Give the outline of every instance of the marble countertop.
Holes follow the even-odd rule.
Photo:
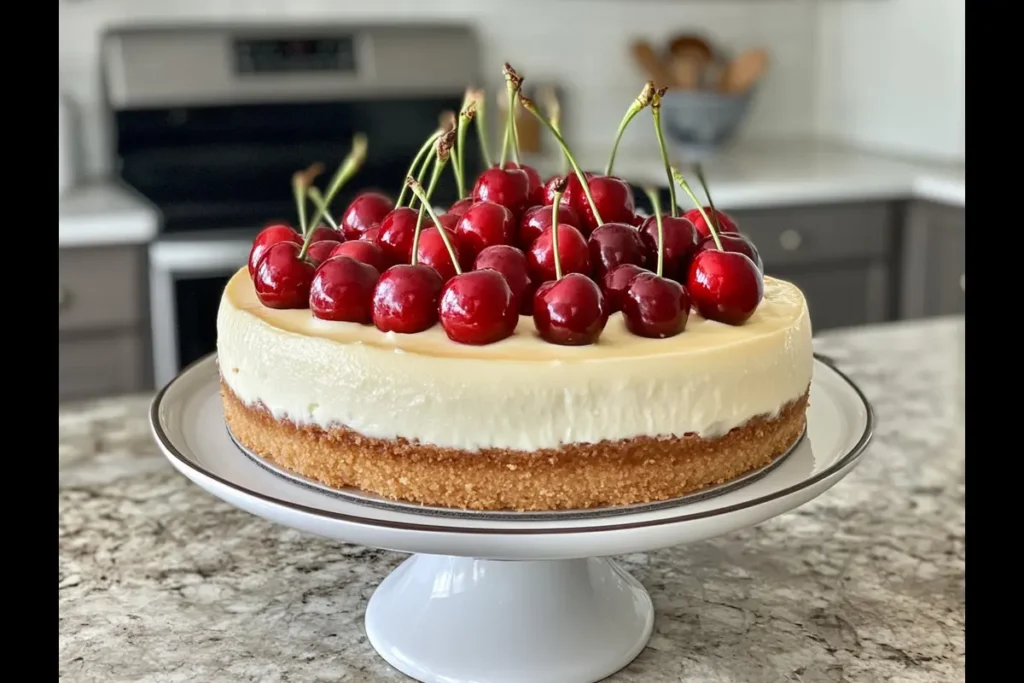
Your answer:
[[[805,506],[756,527],[698,544],[620,558],[623,564],[649,589],[656,607],[655,631],[646,650],[611,681],[630,683],[696,682],[737,683],[864,681],[932,682],[965,680],[965,487],[962,359],[963,317],[850,330],[821,336],[817,346],[855,379],[873,403],[879,419],[876,437],[861,465],[833,489]],[[146,418],[149,395],[59,407],[59,674],[79,683],[127,681],[226,683],[236,681],[404,681],[373,652],[362,627],[363,610],[376,584],[403,559],[403,555],[331,542],[271,524],[212,498],[171,469],[150,439]]]
[[[918,198],[958,206],[965,206],[965,172],[963,166],[907,161],[845,147],[813,142],[748,144],[726,152],[706,164],[707,177],[713,191],[716,205],[726,210],[837,202],[884,201]],[[74,189],[59,199],[59,243],[61,247],[146,243],[156,237],[161,213],[146,200],[119,183],[102,180]],[[638,185],[666,186],[667,181],[656,151],[640,153],[623,150],[618,156],[615,173]],[[582,150],[573,150],[583,168],[603,169],[608,150]],[[546,176],[561,170],[561,156],[524,157]],[[681,197],[680,206],[689,206],[688,201]]]

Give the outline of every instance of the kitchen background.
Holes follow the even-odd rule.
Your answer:
[[[245,211],[257,203],[216,189],[250,170],[253,158],[285,167],[294,161],[269,139],[284,126],[267,112],[224,99],[233,86],[216,82],[218,70],[199,67],[206,34],[152,31],[217,26],[229,37],[237,25],[268,38],[301,25],[308,35],[370,28],[380,65],[391,35],[395,53],[410,61],[409,76],[338,89],[339,113],[381,121],[386,101],[403,98],[414,111],[461,97],[462,83],[471,78],[497,95],[503,85],[499,65],[508,59],[533,84],[550,84],[560,95],[565,135],[584,167],[601,168],[623,112],[648,76],[635,57],[638,39],[661,51],[676,34],[700,34],[731,57],[756,47],[768,54],[768,69],[758,81],[734,136],[707,158],[706,168],[716,204],[733,214],[760,249],[768,273],[794,280],[806,291],[817,329],[964,312],[965,94],[964,0],[556,0],[482,1],[337,3],[326,0],[62,0],[59,5],[60,165],[60,396],[74,398],[140,390],[160,384],[210,347],[218,283],[245,261],[249,241],[265,220]],[[639,117],[623,138],[615,172],[637,184],[664,183],[649,117]],[[209,159],[204,137],[217,127],[188,107],[230,104],[234,150],[245,147],[249,161]],[[530,160],[547,172],[558,169],[558,157],[546,143]],[[105,44],[103,35],[113,27],[151,28]],[[265,96],[282,105],[314,97],[306,91],[290,100],[285,86]],[[381,162],[381,184],[396,185],[402,173]],[[436,106],[423,133],[410,134],[412,152],[436,121]],[[397,141],[409,122],[399,120],[389,124]],[[318,142],[312,131],[296,148]],[[299,136],[304,126],[295,123],[286,133]],[[676,155],[693,154],[677,140]],[[394,149],[395,158],[408,159],[409,150]],[[340,120],[338,141],[348,141]]]

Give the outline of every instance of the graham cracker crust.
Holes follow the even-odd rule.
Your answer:
[[[596,444],[577,444],[529,453],[492,449],[469,453],[406,441],[368,438],[344,427],[325,429],[275,419],[262,405],[247,406],[221,381],[225,420],[238,442],[274,464],[334,488],[355,488],[390,499],[458,509],[541,511],[627,505],[667,500],[730,480],[767,465],[786,452],[801,435],[805,425],[808,393],[787,405],[776,418],[758,417],[717,439],[704,439],[694,435],[662,439],[646,437]]]

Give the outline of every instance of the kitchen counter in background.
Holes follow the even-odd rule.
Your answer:
[[[717,207],[727,210],[836,203],[918,199],[956,206],[965,206],[965,168],[903,161],[832,145],[802,142],[749,145],[724,153],[720,158],[706,164],[706,173]],[[146,243],[156,235],[160,215],[142,198],[113,181],[100,181],[74,190],[60,200],[60,223],[59,238],[61,247]],[[666,186],[667,182],[657,152],[641,155],[624,150],[618,154],[615,173],[638,185]],[[603,169],[609,150],[593,151],[573,151],[579,163],[586,169]],[[545,177],[561,169],[560,156],[546,155],[522,160],[535,164]],[[688,200],[680,194],[679,205],[689,206]],[[695,190],[699,193],[695,178],[691,178]]]
[[[654,633],[642,655],[611,681],[654,683],[688,681],[897,681],[925,683],[965,679],[965,521],[963,317],[847,330],[819,338],[817,345],[860,385],[876,408],[879,426],[873,444],[852,475],[809,505],[753,528],[697,544],[620,558],[625,566],[650,590],[656,609]],[[363,610],[376,584],[404,557],[400,554],[334,543],[265,522],[209,496],[174,471],[156,451],[146,421],[149,395],[62,406],[59,410],[59,675],[80,682],[121,680],[226,682],[241,680],[308,682],[327,680],[405,681],[373,652],[362,629]]]

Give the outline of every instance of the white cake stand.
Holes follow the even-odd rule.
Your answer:
[[[808,502],[835,484],[853,468],[871,438],[873,419],[869,404],[851,381],[829,364],[816,360],[805,438],[779,463],[737,484],[665,504],[583,512],[539,513],[475,513],[392,503],[354,492],[334,492],[280,473],[236,447],[224,425],[215,359],[212,355],[188,367],[154,398],[150,420],[157,443],[174,467],[205,490],[239,508],[278,523],[335,540],[414,554],[383,580],[368,603],[365,621],[367,634],[376,651],[395,668],[420,681],[432,683],[592,683],[620,670],[641,652],[651,634],[654,616],[651,601],[643,586],[607,557],[703,540],[759,523]]]

